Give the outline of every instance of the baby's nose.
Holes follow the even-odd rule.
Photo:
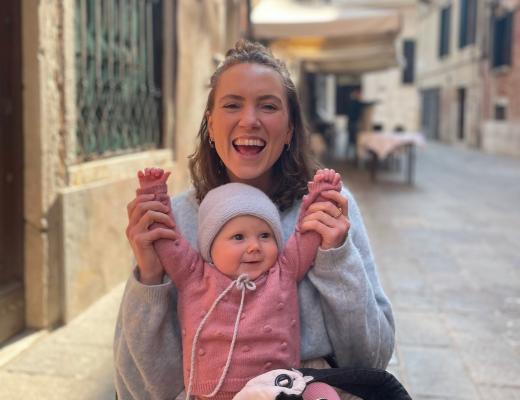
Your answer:
[[[248,246],[248,252],[258,251],[259,249],[259,244],[257,240],[255,239],[253,239],[249,241]]]

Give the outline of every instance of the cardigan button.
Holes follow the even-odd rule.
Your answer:
[[[245,353],[249,352],[251,349],[249,346],[245,345],[244,347],[243,345],[242,351]]]
[[[284,304],[283,302],[279,302],[276,307],[277,310],[282,310],[284,308]]]
[[[270,370],[272,366],[272,362],[268,362],[264,364],[264,369],[266,370]]]
[[[272,327],[269,325],[265,325],[263,328],[264,333],[268,333],[272,332]]]
[[[280,348],[283,351],[287,350],[288,345],[287,344],[285,341],[281,343]]]
[[[201,356],[204,356],[206,353],[204,349],[199,349],[198,353],[200,357]]]

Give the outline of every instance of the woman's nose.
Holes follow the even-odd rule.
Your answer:
[[[248,128],[255,128],[259,126],[259,122],[256,108],[253,106],[244,106],[241,113],[240,118],[239,124],[241,127]]]

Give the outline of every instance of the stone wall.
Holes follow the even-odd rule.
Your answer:
[[[483,124],[482,137],[482,148],[487,152],[494,154],[508,155],[511,156],[520,157],[520,122],[487,121]]]
[[[133,264],[131,251],[124,234],[127,222],[126,205],[133,197],[136,184],[136,171],[147,166],[158,166],[174,171],[170,180],[170,193],[176,193],[189,186],[188,157],[193,150],[208,91],[207,84],[219,55],[238,38],[238,2],[225,0],[199,1],[177,0],[176,19],[171,1],[165,1],[164,80],[164,108],[167,114],[164,123],[165,149],[130,154],[87,162],[78,162],[75,157],[75,119],[74,2],[55,0],[39,2],[37,8],[31,0],[23,0],[24,121],[25,193],[25,276],[26,322],[29,327],[46,328],[69,321],[102,295],[129,276]],[[174,61],[172,49],[176,47],[178,56]]]

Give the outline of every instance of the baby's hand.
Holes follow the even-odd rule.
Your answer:
[[[166,183],[166,182],[170,174],[169,170],[166,173],[163,169],[159,168],[145,168],[144,172],[140,170],[137,173],[141,189],[146,189],[157,185]]]
[[[327,184],[329,190],[332,189],[339,191],[341,190],[341,184],[340,186],[341,176],[332,169],[320,169],[316,171],[316,172],[312,181],[308,183],[308,187],[309,193],[312,193],[320,188],[321,190],[323,184]]]

